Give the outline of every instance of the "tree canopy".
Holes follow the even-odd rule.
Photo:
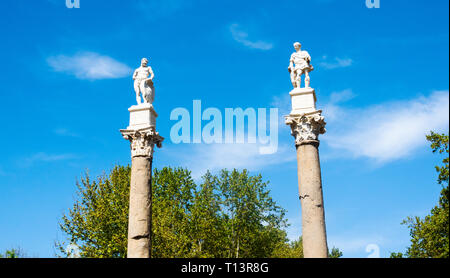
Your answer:
[[[0,258],[12,259],[17,258],[22,258],[26,257],[26,256],[22,249],[18,248],[14,248],[12,249],[7,250],[3,253],[4,254],[0,253]]]
[[[302,258],[303,254],[301,239],[289,243],[285,229],[288,225],[285,216],[286,211],[273,200],[268,189],[268,182],[264,182],[261,175],[251,176],[247,170],[222,170],[217,176],[207,172],[197,185],[187,169],[166,167],[160,170],[155,169],[153,173],[152,186],[152,258],[249,258],[282,257]],[[92,181],[87,173],[77,184],[78,192],[73,207],[61,218],[60,227],[67,237],[69,242],[57,242],[56,245],[61,256],[70,256],[70,251],[65,247],[70,243],[78,246],[81,257],[109,258],[126,257],[129,193],[131,170],[129,166],[116,166],[110,173]],[[334,247],[330,256],[339,257],[343,254]]]

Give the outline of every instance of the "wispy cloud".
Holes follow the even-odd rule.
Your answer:
[[[49,57],[47,61],[52,69],[57,72],[63,72],[74,76],[79,79],[87,79],[92,80],[121,78],[127,76],[131,73],[131,68],[124,64],[117,61],[110,57],[91,52],[82,52],[71,56],[62,55]]]
[[[302,218],[301,214],[296,214],[295,216],[289,217],[288,216],[288,221],[289,225],[286,229],[287,234],[287,238],[291,241],[294,241],[299,239],[299,238],[302,234]]]
[[[275,107],[279,109],[279,116],[280,114],[279,121],[279,126],[282,131],[280,132],[286,132],[287,129],[291,129],[285,124],[285,120],[284,116],[289,115],[291,111],[291,97],[288,92],[285,93],[278,96],[274,96],[270,105],[271,107]]]
[[[80,137],[80,135],[65,128],[58,128],[53,131],[56,135],[67,137]]]
[[[339,103],[348,101],[356,97],[356,96],[351,89],[347,89],[340,91],[336,92],[332,92],[330,96],[330,103],[336,104]]]
[[[340,117],[344,117],[344,115],[348,111],[344,109],[339,105],[346,102],[352,99],[356,96],[351,89],[345,89],[341,91],[332,92],[331,94],[328,102],[323,109],[324,114],[326,115],[326,118],[328,122],[332,122]]]
[[[179,161],[180,166],[187,167],[192,171],[193,177],[197,179],[207,171],[205,170],[215,171],[226,168],[229,169],[247,169],[253,171],[260,170],[273,165],[280,164],[290,161],[295,161],[296,157],[292,149],[292,145],[287,146],[279,145],[276,153],[270,154],[261,154],[260,149],[261,145],[257,143],[249,143],[239,144],[201,144],[197,145],[191,144],[186,144],[175,146],[169,150],[166,147],[166,154],[173,155]]]
[[[272,43],[260,40],[251,40],[250,41],[248,32],[244,31],[241,27],[240,25],[235,23],[230,25],[229,29],[234,40],[249,48],[254,49],[265,50],[269,50],[273,48],[273,44]]]
[[[279,109],[281,115],[287,115],[290,113],[291,107],[291,98],[289,94],[289,92],[286,92],[281,95],[277,96],[274,96],[270,105],[271,107],[275,107]]]
[[[33,155],[32,155],[24,160],[24,164],[25,166],[29,166],[35,163],[40,162],[51,162],[64,161],[69,160],[76,159],[80,156],[73,154],[68,153],[66,154],[49,154],[44,152],[40,152]]]
[[[170,15],[192,4],[190,0],[136,0],[135,5],[136,9],[143,14],[145,19],[150,20],[156,20]]]
[[[353,60],[349,58],[342,58],[336,57],[330,61],[328,59],[325,55],[322,60],[319,64],[319,66],[330,70],[332,69],[343,68],[351,66],[353,64]]]
[[[404,101],[389,102],[364,108],[345,108],[333,103],[325,106],[323,110],[328,122],[328,134],[321,139],[334,149],[339,150],[340,155],[355,157],[366,157],[381,163],[403,158],[413,154],[416,149],[426,144],[425,136],[430,130],[439,131],[448,131],[449,119],[449,91],[436,91],[430,95]],[[336,95],[334,99],[345,98],[352,94],[347,91],[340,96]]]
[[[372,235],[367,235],[363,236],[351,235],[336,237],[332,236],[328,238],[329,247],[336,247],[340,249],[343,253],[345,257],[361,257],[360,253],[361,254],[366,254],[366,257],[381,257],[382,246],[386,245],[387,241],[383,236],[374,234]],[[359,256],[355,256],[355,254],[359,254]]]

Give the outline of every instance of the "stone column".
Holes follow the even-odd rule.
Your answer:
[[[318,136],[325,133],[325,122],[320,110],[316,110],[315,103],[315,93],[314,89],[308,88],[296,88],[291,92],[292,106],[292,111],[289,116],[285,116],[286,124],[290,125],[292,133],[295,139],[295,143],[297,151],[299,197],[301,202],[302,212],[302,226],[303,248],[305,258],[328,258],[328,252],[325,219],[320,163],[318,150],[319,144]]]
[[[151,181],[152,183],[152,165],[154,149],[155,145],[161,147],[163,139],[156,131],[155,122],[157,115],[152,106],[147,104],[130,107],[130,126],[126,129],[121,131],[124,138],[130,141],[132,162],[130,189],[129,218],[128,229],[128,243],[127,258],[151,258],[151,220],[152,198]]]

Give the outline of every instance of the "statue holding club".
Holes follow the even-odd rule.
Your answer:
[[[154,86],[153,82],[154,74],[152,68],[148,64],[148,59],[144,58],[141,61],[141,66],[135,70],[133,76],[134,84],[134,88],[136,95],[136,100],[138,105],[142,103],[141,99],[141,95],[144,103],[152,104],[154,99]]]

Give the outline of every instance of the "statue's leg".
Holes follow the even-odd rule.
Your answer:
[[[300,88],[301,86],[301,78],[302,72],[297,71],[296,80],[297,88]]]
[[[141,104],[141,98],[140,93],[137,93],[136,98],[137,103],[138,105]]]
[[[149,97],[148,99],[149,88],[145,81],[141,82],[140,86],[140,90],[142,93],[143,102],[145,103],[149,103]]]
[[[305,70],[305,88],[309,88],[310,86],[310,82],[309,71]]]
[[[297,85],[296,80],[296,71],[294,70],[292,70],[290,74],[290,76],[291,82],[294,88],[296,88]]]
[[[150,103],[152,104],[154,101],[155,91],[154,86],[150,86],[149,102]]]
[[[136,81],[134,83],[134,88],[136,95],[136,100],[138,105],[141,104],[140,89],[139,83],[140,82]]]

